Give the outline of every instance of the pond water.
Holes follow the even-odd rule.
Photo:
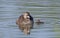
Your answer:
[[[60,38],[60,0],[0,0],[0,38]],[[29,11],[33,17],[34,18],[34,22],[36,22],[37,19],[39,19],[43,22],[45,23],[43,24],[39,24],[41,25],[34,24],[34,29],[31,30],[31,34],[29,35],[25,35],[22,31],[21,33],[21,29],[20,31],[18,27],[16,24],[16,20],[23,12],[27,12],[25,11]]]

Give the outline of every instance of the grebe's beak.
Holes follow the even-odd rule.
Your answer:
[[[30,16],[27,16],[28,19],[30,19]]]

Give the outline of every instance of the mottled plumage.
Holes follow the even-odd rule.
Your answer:
[[[33,24],[34,24],[33,18],[30,14],[29,12],[26,12],[20,16],[16,21],[16,23],[22,31],[26,34],[30,34],[30,30],[33,28]]]

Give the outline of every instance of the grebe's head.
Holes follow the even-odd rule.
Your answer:
[[[30,19],[30,13],[28,12],[26,12],[23,14],[24,18],[25,19]]]

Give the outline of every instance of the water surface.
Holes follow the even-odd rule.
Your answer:
[[[0,0],[0,38],[60,38],[60,0]],[[34,21],[37,21],[35,20],[39,19],[43,22],[45,23],[43,24],[39,24],[41,25],[34,24],[34,29],[31,30],[31,34],[29,35],[24,35],[24,33],[20,31],[17,25],[16,24],[16,19],[24,12],[25,12],[28,11],[32,13],[30,14],[34,17]]]

